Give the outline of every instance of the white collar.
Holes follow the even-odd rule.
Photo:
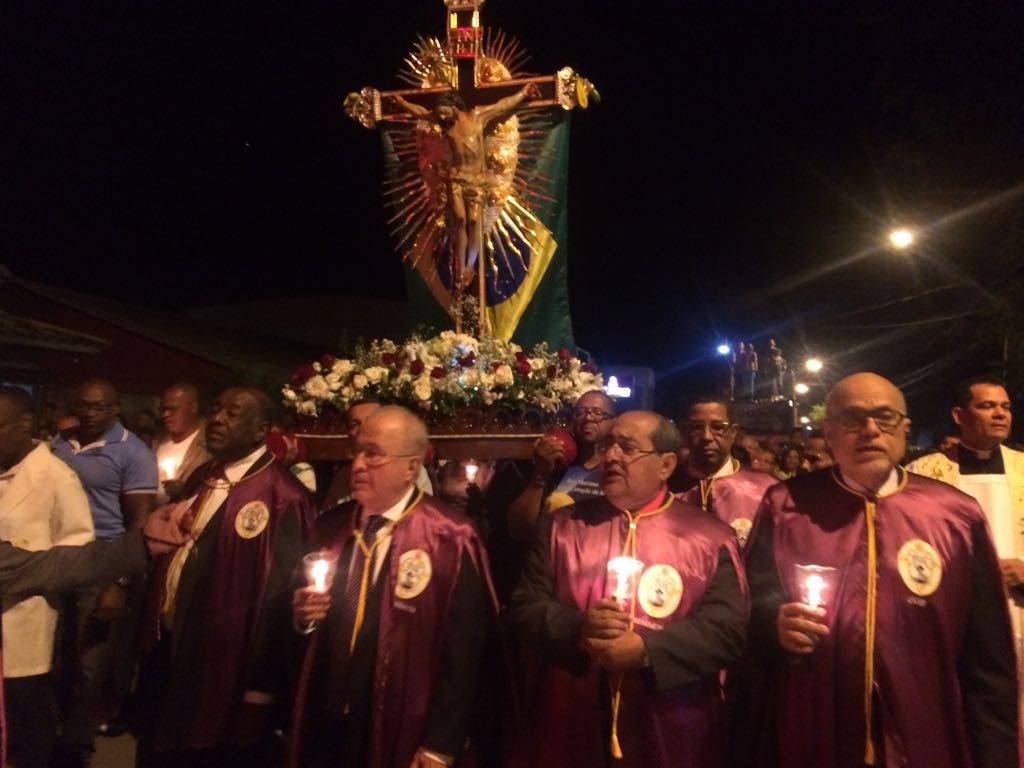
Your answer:
[[[879,490],[873,492],[865,486],[860,485],[851,479],[841,474],[840,469],[840,476],[843,483],[856,492],[867,497],[872,497],[881,498],[894,494],[899,488],[899,471],[893,466],[888,477],[878,489]]]
[[[385,518],[390,521],[395,521],[399,519],[405,511],[411,499],[413,493],[417,490],[415,484],[411,484],[396,503],[382,513]],[[362,525],[365,526],[367,514],[363,509],[363,516]]]
[[[260,445],[248,455],[230,464],[224,466],[223,471],[224,476],[229,482],[233,483],[238,482],[267,450],[264,445]]]

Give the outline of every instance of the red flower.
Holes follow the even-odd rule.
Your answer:
[[[520,359],[517,353],[516,370],[523,375],[529,375],[532,369],[529,360],[525,355]]]
[[[320,360],[321,366],[326,369],[330,369],[336,361],[336,357],[331,354],[324,354]]]
[[[388,366],[392,366],[396,363],[397,357],[396,353],[383,353],[381,356],[381,360],[382,364]]]
[[[547,375],[550,380],[556,378],[558,370],[556,365],[549,365],[547,368]]]
[[[434,379],[439,379],[444,378],[446,374],[444,368],[440,366],[435,366],[431,371],[430,376]]]
[[[410,372],[413,376],[419,376],[423,372],[425,367],[423,362],[417,359],[412,361],[409,366]]]
[[[311,364],[306,364],[299,367],[292,376],[290,382],[292,386],[300,386],[313,377],[316,373]]]
[[[572,358],[572,354],[568,349],[563,347],[558,350],[557,355],[559,359],[564,362],[568,362]]]
[[[490,365],[492,372],[495,372],[501,367],[502,363],[501,361],[491,361]]]
[[[472,367],[475,363],[475,353],[471,351],[468,354],[459,360],[459,365],[464,368]]]

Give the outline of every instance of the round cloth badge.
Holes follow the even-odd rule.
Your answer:
[[[937,590],[942,578],[942,562],[936,550],[928,543],[919,539],[914,539],[906,542],[900,549],[897,558],[898,569],[901,576],[908,589],[916,595],[922,597],[930,596]]]
[[[235,529],[239,536],[245,539],[253,539],[264,531],[269,521],[269,509],[263,501],[253,501],[246,504],[240,509],[235,518]]]
[[[405,552],[400,556],[395,593],[396,597],[405,600],[414,598],[423,592],[432,577],[432,566],[430,558],[427,552],[421,549],[414,549]]]
[[[669,564],[655,564],[648,568],[643,574],[640,579],[637,592],[639,602],[645,613],[652,618],[664,618],[669,616],[677,610],[683,594],[683,584],[679,572]]]
[[[741,547],[745,546],[750,534],[752,527],[752,521],[745,518],[738,518],[730,523],[734,531],[737,541]]]

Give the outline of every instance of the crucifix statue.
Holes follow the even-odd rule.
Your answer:
[[[510,267],[518,259],[520,274],[530,270],[526,250],[557,247],[523,200],[521,169],[519,117],[557,106],[566,110],[587,106],[590,96],[598,97],[593,85],[567,67],[550,76],[513,77],[512,70],[523,57],[518,45],[499,34],[486,42],[479,12],[484,0],[445,0],[448,12],[448,41],[422,40],[407,62],[411,70],[405,78],[419,87],[383,92],[367,87],[345,99],[346,113],[366,127],[397,126],[391,142],[396,160],[390,164],[386,189],[395,213],[391,221],[404,257],[415,267],[423,260],[444,259],[445,287],[437,277],[427,281],[437,299],[447,306],[458,332],[462,332],[462,294],[476,281],[480,325],[474,329],[480,337],[489,335],[487,316],[488,277],[495,282],[503,264]]]

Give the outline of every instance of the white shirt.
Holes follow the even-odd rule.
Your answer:
[[[380,574],[387,553],[390,547],[391,533],[391,527],[385,526],[377,531],[375,541],[381,541],[374,550],[374,566],[372,583],[375,584]],[[417,487],[412,484],[398,501],[398,502],[381,514],[389,521],[397,521],[404,513]],[[347,571],[349,581],[353,578],[360,578],[361,574],[354,574],[353,567],[358,546],[357,544],[352,550],[352,554]],[[364,510],[360,509],[360,518],[357,526],[360,530],[364,529],[370,516]]]

